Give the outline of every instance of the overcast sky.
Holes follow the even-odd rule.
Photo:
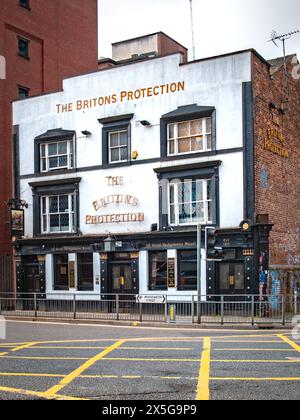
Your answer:
[[[279,33],[283,33],[300,28],[300,0],[193,0],[196,59],[244,49],[254,48],[266,58],[274,58],[282,55],[282,46],[276,48],[273,43],[267,42],[273,29]],[[99,57],[111,57],[111,43],[159,31],[164,32],[185,46],[190,49],[190,60],[192,49],[190,15],[190,0],[99,0]],[[300,33],[287,42],[287,53],[297,53],[300,59]]]

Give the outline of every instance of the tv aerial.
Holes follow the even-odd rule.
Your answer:
[[[271,39],[268,41],[273,43],[276,47],[279,47],[278,42],[282,42],[283,48],[284,65],[285,79],[285,88],[286,102],[288,102],[289,96],[289,89],[288,78],[286,54],[286,41],[292,38],[292,36],[298,34],[300,31],[298,30],[292,31],[284,34],[278,35],[278,34],[274,29],[271,34]]]

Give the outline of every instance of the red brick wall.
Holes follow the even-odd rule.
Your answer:
[[[269,66],[253,54],[254,111],[255,149],[255,202],[256,214],[269,214],[270,220],[274,225],[270,240],[270,264],[284,266],[300,266],[300,145],[299,141],[300,133],[300,81],[292,78],[292,64],[289,60],[289,86],[290,94],[286,112],[283,116],[278,110],[274,112],[278,125],[273,122],[272,112],[269,106],[271,102],[281,107],[284,96],[284,72],[282,67],[271,78]],[[288,159],[264,149],[264,141],[267,137],[267,129],[276,129],[283,134],[286,140],[283,146],[289,153]],[[270,140],[277,145],[282,143],[271,135]]]
[[[165,55],[173,53],[181,52],[183,55],[183,61],[185,64],[188,60],[188,52],[187,48],[184,47],[177,43],[176,41],[162,33],[159,33],[158,44],[158,51],[159,55]]]
[[[11,103],[18,96],[18,84],[30,88],[30,94],[33,95],[61,89],[63,78],[91,71],[96,71],[98,66],[97,0],[30,0],[30,10],[21,7],[18,0],[0,0],[0,54],[6,58],[7,66],[7,80],[0,80],[0,154],[1,158],[0,169],[0,254],[10,254],[12,250],[9,235],[8,222],[8,209],[4,202],[13,196],[12,177],[12,136]],[[18,56],[17,35],[24,37],[30,41],[30,60],[25,59]]]

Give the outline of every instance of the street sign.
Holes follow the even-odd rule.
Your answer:
[[[136,298],[136,302],[139,303],[155,303],[162,304],[166,303],[166,299],[167,299],[165,295],[137,295]]]

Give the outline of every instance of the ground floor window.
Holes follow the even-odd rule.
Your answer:
[[[55,255],[54,258],[54,290],[69,290],[69,267],[68,254],[63,254],[65,255]]]
[[[78,254],[77,258],[78,264],[78,290],[81,291],[92,291],[94,290],[94,286],[93,263],[93,254]]]
[[[149,290],[168,290],[168,275],[167,268],[168,264],[167,251],[162,252],[150,252],[149,255],[150,279]]]
[[[190,251],[178,251],[179,278],[178,279],[178,290],[189,290],[193,291],[197,290],[197,250],[192,250]]]

